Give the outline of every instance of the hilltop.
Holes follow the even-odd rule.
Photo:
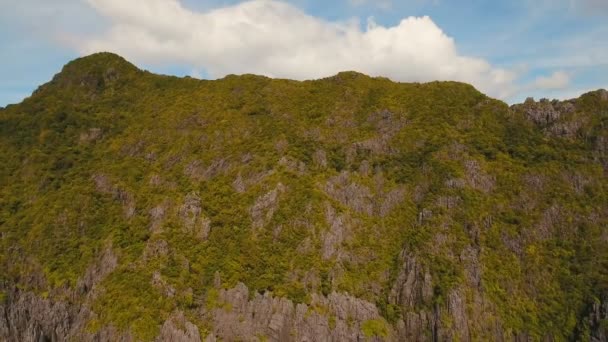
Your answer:
[[[157,75],[141,70],[116,54],[100,53],[70,61],[54,78],[21,103],[0,110],[0,340],[208,340],[376,340],[607,340],[608,330],[608,91],[599,90],[568,101],[531,100],[511,107],[459,82],[401,83],[348,71],[325,79],[304,82],[246,75],[207,80]]]

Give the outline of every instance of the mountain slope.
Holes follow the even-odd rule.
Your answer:
[[[510,108],[462,83],[401,84],[348,71],[323,80],[300,82],[245,75],[210,81],[156,75],[140,70],[115,54],[101,53],[75,60],[23,102],[0,110],[0,214],[2,285],[0,336],[7,340],[154,340],[358,340],[432,340],[587,339],[606,340],[608,324],[608,92],[600,90],[567,102],[530,101]]]

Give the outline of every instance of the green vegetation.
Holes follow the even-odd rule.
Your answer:
[[[368,320],[363,322],[362,326],[362,330],[364,334],[367,338],[376,337],[387,337],[389,332],[389,328],[387,323],[383,320]]]
[[[554,335],[556,340],[576,339],[587,306],[608,291],[608,251],[606,241],[608,223],[607,152],[608,103],[592,92],[576,100],[576,109],[557,124],[578,126],[576,134],[560,135],[533,123],[522,108],[511,108],[463,83],[400,84],[351,72],[320,80],[300,82],[247,75],[208,81],[155,75],[138,69],[113,54],[98,54],[73,61],[23,103],[0,110],[0,282],[60,299],[67,295],[60,289],[73,288],[109,245],[119,261],[116,269],[100,281],[92,308],[99,317],[89,327],[94,330],[108,323],[150,341],[173,309],[196,313],[201,307],[223,307],[214,284],[216,272],[224,289],[242,282],[254,293],[270,291],[299,303],[308,303],[311,293],[345,292],[377,304],[385,319],[393,325],[406,311],[388,298],[403,265],[402,250],[417,256],[421,266],[430,272],[433,299],[414,309],[444,305],[456,287],[485,293],[508,331],[529,333],[535,340]],[[366,337],[386,337],[390,328],[385,320],[369,320],[361,326]],[[341,224],[340,240],[331,245],[327,235]],[[0,303],[8,295],[0,291]],[[160,280],[152,282],[156,271]]]

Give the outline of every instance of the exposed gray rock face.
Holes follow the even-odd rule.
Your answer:
[[[146,243],[146,247],[144,250],[143,257],[144,261],[151,260],[158,257],[166,256],[169,252],[169,248],[168,243],[164,240],[150,240]]]
[[[165,281],[159,271],[155,271],[152,276],[151,283],[154,287],[158,288],[166,297],[172,298],[174,297],[176,293],[176,289]]]
[[[324,190],[329,196],[343,205],[348,207],[358,213],[362,213],[368,215],[377,215],[383,217],[389,215],[392,210],[403,202],[406,193],[405,188],[401,186],[388,190],[384,189],[385,180],[380,170],[376,170],[376,175],[373,177],[376,183],[373,191],[368,187],[351,180],[351,174],[345,171],[336,176],[330,178],[325,185]],[[366,173],[370,172],[368,164],[364,162],[360,165],[365,169],[361,171]]]
[[[329,228],[323,235],[322,239],[323,243],[322,252],[324,259],[328,259],[336,255],[339,250],[341,245],[348,236],[349,238],[354,222],[347,214],[338,214],[332,206],[328,203],[326,203],[325,216]]]
[[[98,128],[90,128],[90,129],[84,132],[80,133],[79,140],[80,144],[84,143],[85,144],[94,142],[102,138],[103,133],[102,129]]]
[[[55,302],[51,300],[42,298],[30,292],[22,292],[13,288],[8,294],[7,300],[0,305],[0,341],[15,342],[48,342],[71,341],[96,342],[105,341],[128,342],[136,341],[129,332],[121,332],[111,326],[106,326],[94,333],[90,333],[87,328],[87,324],[90,320],[95,318],[95,314],[85,305],[70,303],[59,301]]]
[[[125,217],[129,218],[135,215],[135,200],[132,194],[120,188],[116,188],[112,196],[121,203],[122,203]]]
[[[588,115],[580,115],[581,113],[577,111],[580,100],[568,100],[564,101],[541,99],[538,103],[531,99],[527,99],[525,103],[512,106],[512,109],[522,113],[535,124],[541,128],[546,134],[573,139],[579,137],[584,137],[589,133],[587,128],[593,119]],[[606,91],[602,89],[587,95],[595,95],[599,101],[605,101]]]
[[[282,137],[275,141],[275,142],[274,146],[278,153],[283,154],[287,149],[289,145],[288,141],[284,138],[286,137]]]
[[[113,271],[118,264],[118,259],[109,245],[103,251],[100,259],[94,264],[89,267],[82,278],[78,282],[75,290],[81,294],[89,292],[95,285]]]
[[[157,174],[153,174],[150,178],[149,183],[151,186],[156,187],[160,186],[163,184],[163,180],[161,176]]]
[[[178,212],[179,215],[182,220],[186,232],[191,234],[201,240],[205,240],[208,238],[211,228],[211,223],[209,219],[202,214],[201,200],[197,193],[192,192],[186,195],[183,204],[179,207]]]
[[[246,191],[246,187],[245,183],[241,174],[239,173],[237,177],[232,184],[235,191],[239,193],[243,193]]]
[[[558,136],[573,138],[577,136],[577,135],[581,130],[584,125],[585,125],[586,121],[585,119],[577,119],[579,120],[574,120],[558,122],[551,126],[548,131],[552,134]]]
[[[62,303],[53,303],[48,300],[44,300],[31,293],[20,293],[16,291],[11,294],[9,300],[1,308],[3,313],[0,327],[1,339],[8,341],[30,341],[34,342],[43,341],[56,341],[72,333],[70,324],[70,320],[73,313],[69,312],[69,307]]]
[[[401,256],[403,264],[389,296],[389,303],[400,307],[401,317],[392,326],[385,322],[374,304],[347,294],[333,292],[326,296],[311,294],[310,304],[296,303],[284,298],[275,297],[269,292],[250,295],[248,288],[242,283],[231,289],[222,289],[217,292],[217,297],[209,307],[201,309],[199,318],[212,323],[211,332],[202,337],[198,328],[178,309],[161,326],[156,341],[267,341],[459,341],[481,340],[502,341],[527,341],[531,338],[525,334],[515,334],[504,331],[492,305],[483,298],[483,294],[474,288],[479,278],[473,270],[478,263],[475,250],[470,248],[461,258],[465,267],[471,271],[466,282],[468,286],[453,288],[447,295],[445,303],[439,304],[433,302],[433,282],[427,267],[421,264],[416,256],[404,251]],[[32,341],[136,341],[129,332],[120,332],[109,325],[94,333],[87,332],[87,322],[96,317],[85,304],[70,303],[43,299],[32,293],[13,289],[8,294],[7,300],[0,306],[0,340],[11,342]],[[604,323],[608,318],[608,301],[598,299],[590,307],[586,322],[590,342],[607,342],[608,331]],[[369,321],[380,322],[387,327],[384,336],[367,336],[364,327]],[[218,273],[215,281],[217,288],[222,285]],[[112,257],[106,255],[102,260]],[[475,318],[484,317],[484,321]]]
[[[369,188],[351,181],[348,172],[342,172],[342,173],[329,179],[325,187],[325,192],[335,200],[359,213],[364,213],[368,215],[372,215],[373,211],[372,194]]]
[[[391,140],[397,132],[398,132],[407,124],[407,120],[401,115],[397,115],[387,110],[382,110],[372,113],[367,119],[367,123],[373,127],[377,133],[376,135],[370,138],[353,144],[355,154],[359,151],[367,151],[374,155],[384,155],[391,154],[397,151],[396,147],[391,146]]]
[[[481,191],[485,193],[491,192],[495,185],[495,178],[492,176],[484,172],[479,164],[476,160],[467,160],[464,164],[465,169],[466,179],[469,185],[473,188]]]
[[[384,109],[373,113],[368,117],[367,121],[374,126],[378,133],[383,134],[388,134],[393,135],[402,129],[408,123],[406,119],[401,115],[397,115],[392,112],[388,110]]]
[[[528,98],[523,104],[515,105],[514,108],[523,110],[526,115],[535,123],[542,126],[546,126],[555,122],[563,115],[575,111],[575,106],[570,102],[549,101],[548,99],[541,99],[538,103],[531,98]]]
[[[607,176],[608,174],[608,136],[599,136],[595,144],[595,152],[596,156],[595,158],[601,162],[604,167],[605,173]]]
[[[97,191],[101,192],[102,193],[106,193],[106,194],[111,192],[112,188],[111,180],[106,175],[102,174],[96,174],[92,176],[92,180],[94,181]]]
[[[94,333],[88,333],[87,323],[96,316],[88,307],[89,300],[94,296],[96,285],[116,268],[118,260],[111,247],[107,246],[103,251],[97,261],[92,264],[78,281],[75,290],[67,290],[67,297],[83,299],[75,302],[57,301],[43,298],[31,292],[23,291],[15,288],[3,289],[7,296],[5,301],[0,304],[0,341],[17,342],[25,341],[29,342],[52,341],[129,341],[133,340],[128,332],[119,332],[109,325]]]
[[[425,223],[433,217],[433,211],[429,209],[425,208],[423,208],[418,214],[418,224],[421,225]]]
[[[562,217],[562,210],[557,206],[553,205],[544,211],[544,212],[536,230],[536,234],[535,238],[541,240],[545,240],[550,238],[554,236],[554,230],[561,226],[561,222],[565,221]]]
[[[379,137],[375,137],[362,141],[358,142],[354,144],[357,150],[362,151],[368,151],[375,155],[383,155],[393,153],[394,151],[390,145],[389,136],[385,135]]]
[[[203,240],[207,239],[211,231],[211,221],[207,218],[206,217],[201,220],[200,228],[197,232],[196,235],[199,239]]]
[[[135,200],[132,194],[116,185],[113,186],[109,177],[103,174],[96,174],[92,176],[92,179],[95,184],[96,190],[104,194],[111,194],[113,199],[121,203],[123,207],[125,217],[128,218],[132,217],[135,213],[136,205]]]
[[[420,337],[425,336],[426,332],[434,332],[434,318],[431,312],[419,309],[425,305],[429,305],[432,298],[432,286],[431,277],[428,269],[422,267],[414,256],[408,254],[404,251],[401,256],[403,262],[403,266],[391,291],[389,297],[389,302],[401,308],[402,312],[402,319],[398,326],[399,336],[406,340],[415,340]]]
[[[250,211],[253,227],[254,229],[261,228],[271,220],[275,212],[278,208],[279,200],[279,195],[286,190],[283,184],[279,183],[276,188],[267,193],[256,200]]]
[[[461,198],[457,196],[440,196],[437,200],[437,206],[441,207],[445,209],[452,209],[457,207],[461,201]]]
[[[457,261],[464,267],[464,282],[460,285],[449,290],[445,295],[445,301],[439,302],[434,301],[436,286],[428,265],[423,264],[418,256],[404,249],[400,256],[401,268],[388,295],[388,303],[399,308],[401,315],[397,322],[393,325],[398,341],[472,341],[481,340],[485,341],[528,340],[526,336],[503,330],[502,322],[496,313],[496,307],[485,297],[481,282],[482,272],[479,261],[479,251],[473,244],[464,248]],[[477,319],[484,316],[483,320]]]
[[[223,173],[229,169],[231,165],[226,159],[217,159],[210,164],[206,168],[201,160],[195,160],[187,164],[184,170],[184,174],[195,181],[199,181],[208,180]]]
[[[429,270],[421,265],[415,256],[409,254],[403,250],[401,256],[403,263],[402,268],[398,275],[396,282],[390,293],[389,301],[400,306],[407,311],[420,307],[430,305],[432,300],[433,292],[431,277]]]
[[[129,331],[119,331],[111,326],[105,326],[99,331],[92,333],[87,329],[87,325],[90,320],[96,318],[95,314],[91,312],[86,304],[81,304],[43,299],[30,292],[24,292],[14,289],[8,295],[7,301],[0,305],[0,341],[15,342],[38,342],[75,341],[92,342],[109,341],[126,342],[137,341],[131,335]],[[182,312],[176,311],[164,323],[161,327],[157,341],[166,341],[189,342],[202,341],[198,328],[185,318]],[[213,339],[207,339],[204,341],[213,341]]]
[[[320,168],[325,169],[328,165],[326,152],[323,150],[316,150],[314,154],[313,155],[313,162],[316,166]]]
[[[368,160],[363,160],[359,166],[358,172],[362,175],[364,176],[368,176],[370,174],[371,170],[371,166]]]
[[[153,208],[149,211],[150,221],[150,231],[154,233],[161,231],[163,221],[166,215],[170,203],[161,203]]]
[[[590,330],[590,335],[591,341],[596,342],[604,342],[608,341],[608,296],[604,296],[603,298],[595,301],[592,305],[591,311],[588,319]]]
[[[179,311],[173,313],[171,317],[165,321],[161,328],[160,333],[156,340],[159,342],[167,341],[176,342],[200,342],[201,338],[198,327],[186,319],[183,312]]]
[[[388,215],[392,212],[394,208],[401,204],[405,198],[406,192],[404,187],[398,187],[383,194],[380,205],[377,211],[380,216],[384,217]]]
[[[459,262],[464,266],[465,280],[468,286],[474,289],[480,288],[481,284],[482,269],[479,260],[479,248],[469,245],[463,249],[459,257]]]
[[[466,184],[466,181],[463,179],[457,178],[453,178],[455,179],[450,179],[445,182],[445,186],[449,188],[460,189],[464,188]]]
[[[307,169],[306,164],[296,159],[291,157],[283,156],[279,161],[279,165],[283,166],[288,170],[295,173],[300,174],[300,175],[305,173]]]
[[[267,177],[273,174],[275,170],[268,170],[268,171],[245,173],[239,173],[236,178],[232,184],[234,189],[238,193],[243,193],[247,191],[251,187],[257,184]]]
[[[214,324],[213,335],[223,340],[232,341],[238,340],[249,341],[258,341],[266,339],[272,341],[349,341],[380,340],[366,337],[361,328],[362,324],[369,320],[383,320],[379,314],[374,304],[343,294],[333,293],[326,297],[313,294],[310,305],[296,304],[284,298],[278,298],[267,292],[263,295],[256,293],[253,298],[249,300],[249,289],[240,282],[235,288],[227,290],[220,290],[218,298],[218,307],[209,309],[205,314],[213,319]],[[391,331],[385,340],[395,340]]]
[[[184,224],[187,229],[192,229],[195,225],[202,212],[201,206],[201,202],[200,197],[195,193],[193,192],[186,195],[184,199],[184,203],[182,205],[179,209],[179,214]]]

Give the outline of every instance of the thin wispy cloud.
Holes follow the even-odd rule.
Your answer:
[[[570,75],[563,71],[557,71],[549,76],[541,76],[536,79],[534,83],[534,86],[539,89],[561,89],[565,88],[569,85],[570,81]]]
[[[581,0],[577,1],[575,0],[571,0],[574,5],[576,5],[579,3],[583,5],[587,10],[591,11],[596,14],[608,14],[608,1],[604,0]]]
[[[374,6],[387,10],[391,8],[393,4],[393,0],[348,0],[351,5],[353,6],[357,6],[370,5]]]

